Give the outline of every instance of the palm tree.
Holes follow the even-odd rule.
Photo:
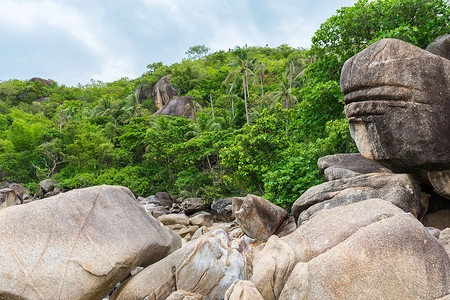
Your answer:
[[[234,58],[230,61],[229,65],[237,68],[230,73],[225,80],[223,84],[228,84],[234,77],[234,80],[231,86],[230,93],[234,88],[241,77],[244,93],[244,100],[246,113],[247,125],[249,125],[249,118],[247,102],[247,98],[249,98],[248,82],[249,74],[252,75],[254,74],[252,70],[254,64],[256,60],[254,59],[250,59],[247,44],[243,48],[237,46],[233,52]]]
[[[132,110],[132,114],[133,118],[136,118],[137,116],[138,111],[139,107],[139,96],[137,92],[134,92],[126,97],[126,104],[129,109]]]
[[[214,131],[218,129],[222,129],[220,123],[216,123],[214,119],[205,114],[198,114],[197,119],[197,121],[190,124],[189,125],[189,126],[191,130],[184,135],[188,138],[199,136],[201,133],[209,131]]]
[[[297,97],[292,93],[293,89],[292,90],[293,85],[297,83],[297,80],[301,73],[295,75],[295,66],[291,60],[289,67],[279,80],[278,85],[279,89],[273,93],[273,98],[275,102],[282,101],[283,107],[284,109],[288,109],[297,101]],[[286,137],[288,134],[288,124],[290,120],[286,119]]]

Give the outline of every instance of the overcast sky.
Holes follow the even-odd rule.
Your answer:
[[[311,38],[321,23],[333,15],[339,7],[353,5],[356,1],[348,0],[146,0],[0,0],[0,80],[17,79],[23,80],[38,77],[55,80],[60,84],[70,86],[88,83],[91,79],[109,82],[123,77],[136,78],[146,71],[146,66],[151,63],[161,61],[167,65],[180,61],[186,57],[185,53],[192,45],[205,45],[213,51],[224,50],[244,45],[277,47],[282,44],[288,44],[293,47],[309,48]]]

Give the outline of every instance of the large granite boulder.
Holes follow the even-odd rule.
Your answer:
[[[408,43],[394,39],[383,39],[373,44],[345,62],[341,75],[341,87],[346,105],[345,110],[350,126],[350,131],[362,155],[383,165],[395,172],[415,174],[427,183],[427,171],[440,171],[450,169],[450,109],[450,60],[433,54]]]
[[[369,199],[348,205],[320,211],[310,220],[304,223],[291,234],[280,239],[291,247],[294,251],[296,255],[296,261],[306,262],[343,242],[355,233],[360,229],[378,221],[392,217],[405,212],[391,203],[381,199]]]
[[[184,117],[192,119],[194,118],[194,114],[192,106],[192,98],[188,96],[182,96],[175,98],[170,101],[153,114],[156,115],[165,115],[173,117],[180,117],[184,116]]]
[[[294,299],[434,299],[450,294],[450,260],[447,254],[436,238],[431,235],[419,221],[409,214],[403,213],[384,219],[361,228],[350,237],[333,248],[305,263],[297,264],[286,283],[280,295],[279,300]]]
[[[124,278],[137,266],[146,266],[168,255],[174,238],[157,220],[147,215],[128,188],[113,186],[99,186],[72,191],[31,203],[7,208],[0,211],[0,299],[15,299],[100,299],[108,294],[115,285]]]
[[[441,56],[445,58],[450,60],[450,34],[447,34],[436,39],[436,40],[429,44],[425,50],[430,52],[436,55]]]
[[[172,86],[169,82],[170,77],[171,75],[170,74],[163,77],[157,82],[153,88],[152,94],[152,98],[155,99],[155,102],[159,110],[160,109],[163,108],[162,107],[170,102],[170,100],[176,96],[177,92]]]
[[[350,153],[348,154],[338,154],[330,155],[323,157],[319,158],[318,163],[318,167],[320,172],[325,175],[328,181],[336,180],[337,179],[348,178],[371,173],[384,173],[386,172],[391,173],[391,171],[383,166],[364,157],[358,153]]]
[[[188,244],[162,260],[144,269],[120,285],[112,296],[112,300],[133,299],[142,299],[153,300],[166,299],[174,290],[182,290],[203,295],[207,299],[221,299],[227,290],[236,279],[247,279],[251,275],[247,273],[249,261],[247,257],[247,252],[251,252],[251,246],[252,240],[245,236],[238,239],[232,239],[224,230],[216,230]]]
[[[421,190],[419,186],[411,176],[406,174],[378,173],[373,173],[326,182],[310,188],[296,200],[292,208],[292,213],[298,220],[298,225],[314,216],[318,211],[361,201],[372,198],[380,198],[390,202],[407,212],[411,212],[412,214],[420,219],[426,211],[421,196]]]
[[[270,236],[274,234],[286,218],[288,213],[282,208],[261,197],[249,194],[243,200],[235,198],[233,203],[236,219],[239,225],[245,233],[250,237],[263,242],[267,241]]]
[[[30,199],[31,198],[30,193],[28,189],[21,185],[16,183],[13,183],[8,185],[8,187],[14,191],[19,198],[22,203],[25,201]]]

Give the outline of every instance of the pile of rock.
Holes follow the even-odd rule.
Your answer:
[[[375,43],[345,64],[341,84],[344,93],[350,128],[361,154],[341,154],[321,158],[318,164],[328,181],[310,188],[294,204],[291,218],[285,210],[258,196],[221,199],[212,204],[212,213],[205,212],[201,198],[178,200],[165,192],[137,200],[127,188],[104,186],[76,190],[24,205],[14,205],[0,211],[0,293],[0,299],[100,299],[117,286],[110,299],[172,299],[279,300],[302,299],[450,299],[450,214],[450,89],[450,61],[398,40],[386,39]],[[4,191],[6,204],[16,201],[16,192]],[[130,273],[137,266],[143,267],[141,271]],[[445,53],[436,43],[433,47]]]

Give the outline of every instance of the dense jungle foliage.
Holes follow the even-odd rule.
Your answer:
[[[277,204],[288,207],[308,188],[319,183],[323,180],[317,169],[316,160],[324,155],[357,151],[348,131],[339,84],[340,70],[346,60],[375,41],[387,37],[399,38],[423,48],[436,38],[449,31],[450,8],[447,0],[360,0],[354,6],[341,8],[319,28],[312,39],[311,50],[298,49],[285,45],[274,48],[241,46],[232,50],[209,53],[209,49],[202,45],[193,46],[186,53],[187,57],[180,62],[167,66],[159,62],[149,63],[147,72],[137,79],[122,79],[108,83],[93,81],[89,84],[69,87],[55,83],[46,85],[40,81],[9,80],[0,82],[0,180],[19,182],[35,192],[41,179],[53,178],[62,190],[102,184],[127,185],[136,195],[147,196],[159,191],[166,191],[182,196],[199,196],[209,202],[219,197],[240,196],[250,193],[261,195]],[[178,95],[193,96],[192,108],[197,112],[195,120],[151,115],[158,109],[151,95],[141,102],[134,91],[140,86],[151,90],[159,79],[167,74]]]

